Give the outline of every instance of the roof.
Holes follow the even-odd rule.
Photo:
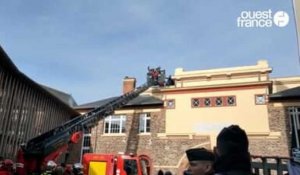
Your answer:
[[[263,72],[264,73],[268,73],[272,71],[272,68],[270,68],[267,61],[265,60],[259,60],[256,65],[246,66],[233,67],[225,68],[210,69],[204,70],[188,71],[184,71],[184,69],[182,68],[176,68],[173,78],[178,79],[196,77],[202,77],[221,76],[235,75],[244,74],[250,74]]]
[[[163,105],[163,101],[155,97],[148,95],[140,95],[127,103],[124,107],[132,107],[145,106],[162,105]],[[75,109],[79,109],[92,108],[96,108],[112,101],[118,98],[119,97],[112,97],[108,98],[93,102],[80,105],[79,105],[73,108]]]
[[[298,87],[297,87],[285,90],[272,94],[269,96],[270,100],[279,100],[294,99],[294,100],[299,99],[300,101],[300,86]]]
[[[87,103],[80,105],[79,105],[73,108],[76,109],[91,108],[95,108],[103,105],[112,101],[116,99],[118,97],[112,97],[104,99],[101,100],[88,103]]]
[[[15,76],[20,81],[24,83],[33,88],[34,88],[35,91],[38,91],[46,95],[46,96],[50,96],[53,99],[58,103],[62,105],[64,108],[72,113],[72,116],[77,116],[79,113],[59,98],[48,91],[19,70],[15,64],[14,64],[10,58],[6,53],[2,47],[0,45],[0,65],[1,69],[3,69],[13,76]]]
[[[66,104],[70,106],[70,107],[74,107],[78,105],[77,104],[73,97],[71,95],[64,92],[60,91],[56,89],[51,88],[43,85],[41,85],[44,89],[50,93],[58,98]]]
[[[0,45],[0,56],[1,68],[3,68],[12,73],[18,74],[22,74],[11,60],[7,54],[6,54],[4,50]]]

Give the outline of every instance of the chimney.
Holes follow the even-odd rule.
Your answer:
[[[123,94],[124,94],[131,91],[135,89],[136,83],[136,79],[132,77],[128,77],[126,76],[123,80]]]

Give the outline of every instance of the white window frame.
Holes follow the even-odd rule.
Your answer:
[[[84,139],[82,148],[83,150],[87,150],[90,151],[91,147],[91,145],[84,145],[86,144],[86,140],[89,139],[91,139],[91,133],[87,133],[83,134],[83,139]],[[91,143],[91,140],[90,141]]]
[[[89,153],[93,150],[91,150],[91,145],[87,146],[89,145],[85,145],[87,138],[90,140],[90,145],[91,143],[91,132],[89,131],[84,131],[83,137],[81,145],[81,151],[80,155],[81,154],[80,158],[80,162],[82,162],[82,157],[84,153],[84,151],[88,151],[86,152]]]
[[[126,115],[111,115],[107,117],[106,117],[104,121],[104,131],[103,133],[106,134],[124,134],[126,131],[126,128],[124,132],[122,132],[122,126],[124,125],[125,128],[126,120]],[[119,120],[119,123],[118,123],[120,126],[119,132],[111,132],[112,128],[112,122],[118,122]],[[106,130],[106,125],[107,121],[109,125],[108,128],[108,132],[105,132]],[[118,118],[113,118],[115,117],[120,117]]]
[[[147,130],[147,122],[149,122],[151,127],[151,119],[150,113],[142,113],[140,114],[139,115],[139,133],[149,133],[151,132],[151,130],[150,128],[148,132]],[[143,131],[141,132],[141,128],[143,128]],[[143,123],[141,123],[141,120],[143,120]]]

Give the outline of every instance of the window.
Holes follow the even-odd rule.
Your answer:
[[[231,96],[227,97],[227,104],[230,106],[234,106],[236,103],[235,97],[234,96]]]
[[[91,147],[91,130],[85,130],[83,136],[82,145],[81,154],[81,158],[85,153],[89,153],[92,152]]]
[[[198,98],[193,98],[192,101],[192,107],[200,107],[200,99]]]
[[[262,105],[266,104],[266,99],[265,95],[261,94],[259,95],[255,95],[255,104],[258,105]]]
[[[204,100],[204,104],[206,107],[211,106],[211,102],[210,98],[205,98]]]
[[[166,107],[169,109],[171,109],[175,108],[175,100],[173,99],[168,99],[170,100],[166,100]]]
[[[221,97],[217,97],[215,102],[216,106],[222,106],[222,102],[223,102]]]
[[[232,95],[228,96],[224,96],[212,97],[203,97],[191,98],[191,107],[194,108],[212,107],[229,107],[236,106],[236,96]]]
[[[89,132],[88,134],[84,134],[83,138],[83,142],[82,153],[83,154],[91,152],[91,135]]]
[[[140,117],[139,122],[139,133],[149,133],[150,131],[150,119],[151,121],[150,113],[143,113],[138,117]]]
[[[110,116],[109,115],[106,119],[105,117],[105,126],[104,133],[125,133],[125,128],[126,116],[124,115],[114,115]]]
[[[124,169],[127,175],[138,175],[138,171],[137,164],[136,160],[126,159],[124,161],[124,165],[123,169]]]

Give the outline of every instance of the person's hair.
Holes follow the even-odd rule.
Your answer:
[[[248,140],[246,133],[246,132],[237,125],[231,125],[231,126],[223,128],[222,130],[217,137],[217,149],[219,154],[221,155],[233,153],[241,152],[248,152],[249,143]]]
[[[167,172],[166,170],[165,175],[172,175],[172,172],[168,171]]]
[[[245,131],[238,126],[236,125],[231,125],[231,126],[223,128],[222,130],[217,137],[217,146],[216,148],[217,158],[214,164],[214,168],[215,172],[220,173],[220,172],[237,171],[241,171],[249,173],[251,172],[251,159],[250,154],[248,148],[249,146],[249,142]]]
[[[158,175],[164,175],[164,172],[161,170],[159,170],[157,174]]]

